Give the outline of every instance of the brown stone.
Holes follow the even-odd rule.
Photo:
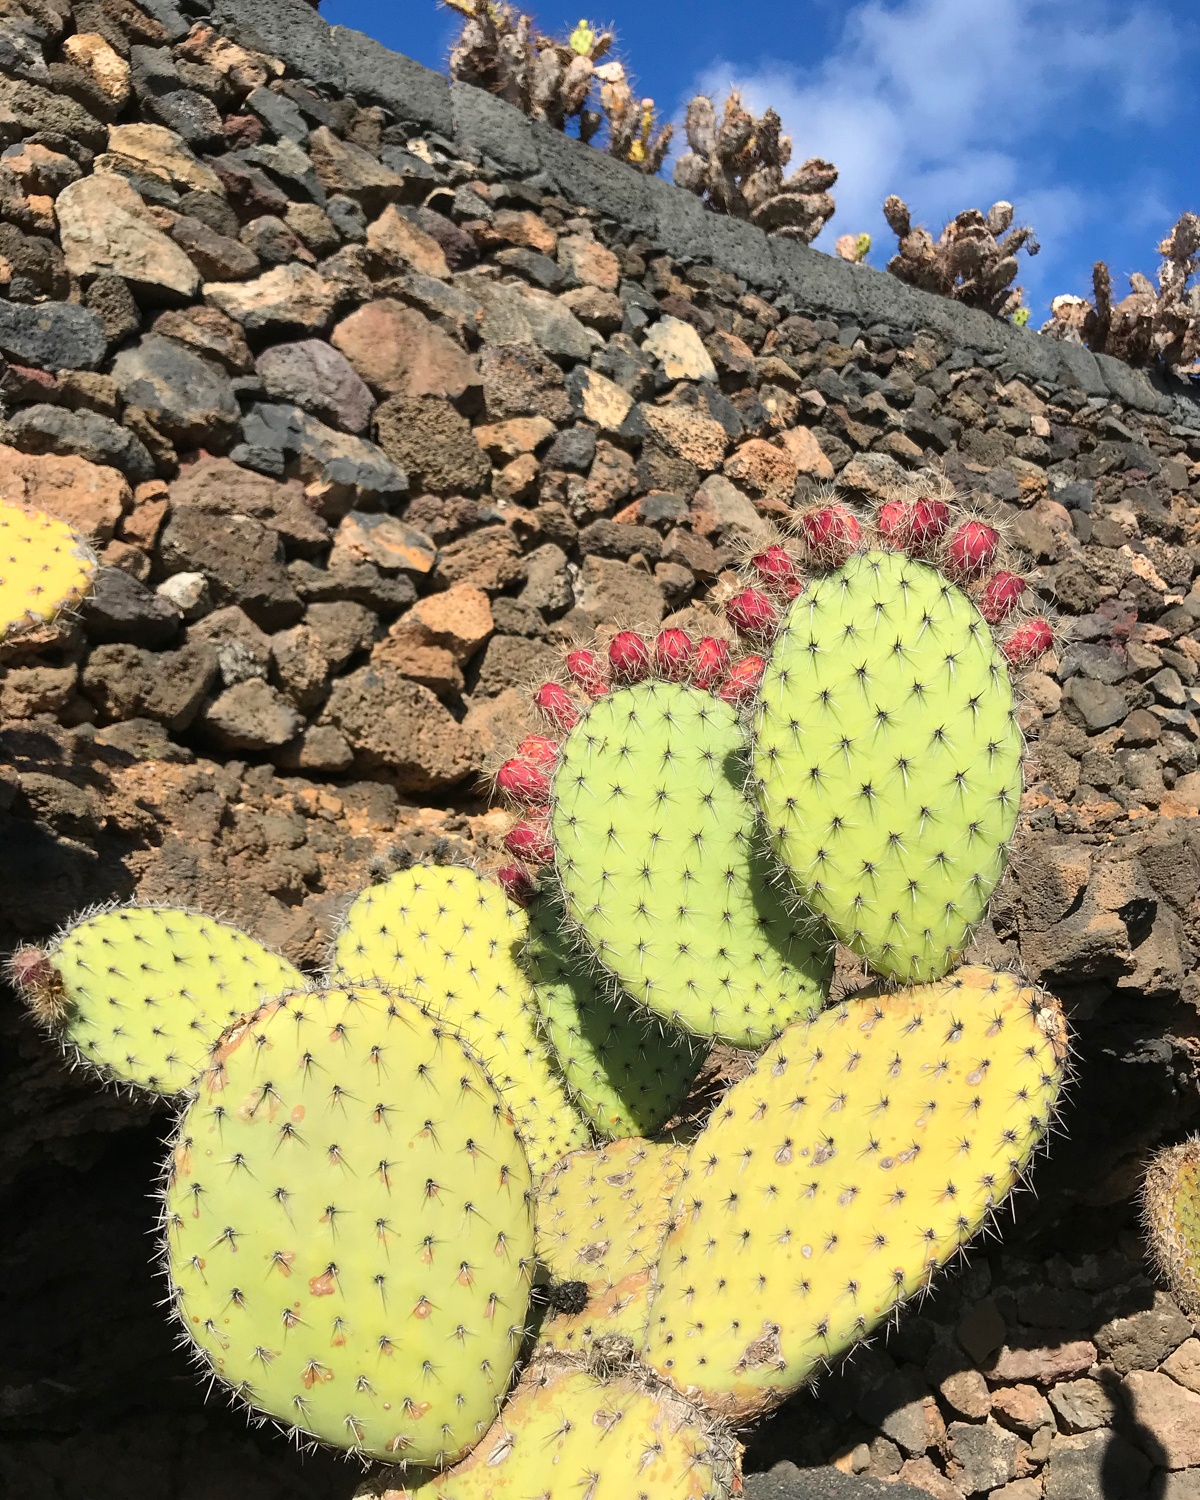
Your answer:
[[[386,572],[403,572],[416,576],[428,574],[436,563],[437,549],[426,535],[387,513],[350,512],[340,521],[329,560],[330,568],[367,561]]]
[[[623,628],[655,629],[662,620],[666,607],[661,587],[648,572],[624,562],[590,555],[583,560],[577,594],[579,608],[595,625],[615,624]]]
[[[559,300],[584,326],[593,328],[602,334],[608,335],[619,331],[624,321],[625,313],[624,305],[619,297],[612,293],[602,291],[592,286],[584,286],[566,291],[560,295]]]
[[[589,510],[598,513],[609,511],[633,493],[637,482],[637,471],[632,457],[624,450],[602,440],[597,445],[596,452],[586,486],[586,497]]]
[[[544,417],[518,417],[499,423],[475,427],[474,431],[476,440],[494,462],[511,460],[525,454],[531,454],[555,432],[555,425]]]
[[[1096,1360],[1096,1348],[1090,1341],[1071,1338],[1064,1333],[1058,1342],[1027,1347],[1003,1345],[986,1367],[985,1372],[992,1379],[1007,1382],[1030,1381],[1045,1384],[1086,1372]]]
[[[958,1412],[975,1421],[986,1417],[992,1408],[992,1396],[986,1381],[978,1371],[969,1369],[953,1373],[941,1381],[938,1388],[944,1400]]]
[[[371,250],[389,261],[424,275],[446,280],[450,278],[450,270],[443,250],[439,243],[405,216],[394,204],[390,204],[367,228],[367,243]]]
[[[780,440],[782,447],[794,463],[798,474],[806,475],[819,480],[833,480],[835,472],[832,463],[821,449],[811,428],[801,426],[789,429],[782,434]]]
[[[246,374],[252,370],[254,362],[242,328],[232,319],[214,307],[198,305],[183,309],[171,309],[159,314],[152,326],[152,332],[172,339],[218,361],[234,374]]]
[[[4,499],[35,507],[67,522],[96,545],[104,545],[112,539],[123,513],[132,503],[132,494],[124,476],[117,470],[68,456],[26,454],[5,446],[0,446],[0,470],[3,474]]]
[[[105,173],[109,180],[119,169],[119,165],[132,167],[137,175],[153,177],[180,192],[197,191],[220,196],[222,191],[219,178],[211,168],[201,163],[177,133],[162,126],[149,123],[137,122],[110,127],[108,134],[108,153],[97,157],[94,168],[97,173]]]
[[[463,691],[464,679],[461,667],[452,654],[443,647],[422,645],[407,637],[385,639],[374,647],[371,654],[372,665],[386,665],[402,673],[404,677],[422,685],[444,700],[457,698]]]
[[[498,240],[511,245],[522,246],[547,256],[554,256],[559,237],[539,215],[527,210],[502,209],[497,211],[489,227],[488,234]]]
[[[1135,1370],[1121,1383],[1130,1422],[1140,1429],[1141,1445],[1156,1464],[1171,1470],[1188,1468],[1200,1464],[1200,1395],[1182,1386],[1165,1374],[1155,1371]]]
[[[430,395],[415,397],[394,395],[378,408],[375,417],[377,440],[384,453],[407,472],[414,487],[442,494],[478,494],[490,478],[490,466],[468,423],[449,401]]]
[[[911,1485],[924,1490],[934,1496],[936,1500],[963,1500],[963,1492],[926,1456],[908,1459],[901,1467],[897,1477],[900,1483]]]
[[[441,551],[435,574],[436,580],[442,587],[465,582],[489,593],[498,592],[520,576],[522,565],[521,548],[508,526],[499,525],[483,528],[447,545]]]
[[[79,670],[75,665],[59,668],[40,666],[11,667],[0,676],[0,718],[30,718],[42,715],[56,716],[69,702],[74,692]]]
[[[1033,1386],[1025,1384],[998,1387],[991,1395],[991,1411],[1000,1422],[1027,1437],[1042,1427],[1053,1422],[1053,1413],[1045,1397]]]
[[[781,502],[788,502],[794,493],[798,471],[795,461],[790,454],[763,439],[754,438],[742,443],[724,465],[725,475],[735,482],[743,485],[754,495]]]
[[[1200,1395],[1200,1339],[1192,1337],[1186,1340],[1163,1362],[1161,1369],[1179,1384]]]
[[[340,729],[356,753],[356,759],[364,768],[383,767],[393,772],[400,790],[415,792],[434,791],[454,785],[468,775],[476,763],[476,746],[470,731],[460,725],[429,690],[408,679],[389,664],[371,664],[334,682],[322,719]]]
[[[336,136],[323,124],[311,133],[306,144],[306,150],[313,163],[318,179],[327,192],[354,197],[370,210],[380,207],[386,202],[400,200],[407,184],[401,175],[387,167],[360,146]]]
[[[569,235],[559,239],[557,251],[558,262],[566,272],[582,284],[592,286],[609,293],[616,293],[620,280],[620,263],[616,255],[597,241],[580,235]]]
[[[647,354],[659,360],[667,377],[672,380],[716,380],[716,368],[695,327],[676,318],[667,316],[661,318],[649,329],[642,346]]]
[[[572,389],[582,415],[602,432],[616,433],[622,426],[633,406],[633,398],[623,389],[605,376],[582,367],[572,378]]]
[[[570,420],[571,407],[562,370],[542,351],[530,346],[510,345],[484,348],[480,356],[480,368],[487,414],[493,422],[531,414],[559,425]]]
[[[97,172],[72,183],[59,194],[56,205],[61,244],[68,270],[77,276],[91,276],[109,272],[120,276],[137,287],[190,299],[200,286],[200,274],[183,250],[158,228],[139,194],[122,177]]]
[[[417,645],[443,648],[460,664],[469,660],[490,637],[495,627],[488,595],[479,588],[463,583],[422,599],[393,624],[388,634],[388,641],[407,640]]]
[[[492,497],[499,503],[525,501],[535,497],[541,466],[533,454],[524,454],[507,464],[492,478]]]
[[[203,290],[207,301],[251,332],[294,330],[315,334],[322,332],[332,316],[336,303],[335,291],[316,270],[297,262],[274,268],[251,281],[206,283]]]
[[[682,405],[643,406],[641,410],[645,421],[665,447],[703,471],[718,469],[724,458],[728,440],[725,430],[718,422]]]
[[[438,326],[418,312],[389,298],[366,303],[334,328],[330,341],[350,362],[362,378],[376,391],[411,396],[433,395],[457,398],[480,381],[477,363],[466,351]]]
[[[122,109],[128,99],[130,88],[130,66],[109,44],[100,34],[84,32],[67,37],[62,44],[63,57],[86,73],[99,90],[110,100],[117,110]]]

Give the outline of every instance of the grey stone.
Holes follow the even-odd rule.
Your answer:
[[[113,365],[113,374],[126,404],[146,409],[157,428],[182,447],[221,446],[234,433],[241,414],[229,376],[221,367],[161,335],[149,334],[136,346],[119,353]]]
[[[1056,346],[1062,368],[1071,378],[1063,383],[1075,383],[1087,395],[1108,395],[1108,389],[1094,355],[1082,346],[1059,341]]]
[[[835,257],[830,257],[792,240],[776,239],[771,246],[781,289],[791,293],[796,306],[808,312],[860,317],[862,305],[858,284],[864,279],[855,275],[855,268]],[[876,318],[867,321],[886,321]]]
[[[92,652],[82,675],[83,690],[103,718],[109,721],[142,717],[162,723],[172,730],[186,729],[193,721],[219,670],[216,655],[209,645],[187,643],[177,651],[150,652],[125,642],[97,646]]]
[[[1131,1500],[1143,1490],[1151,1472],[1150,1462],[1127,1441],[1111,1431],[1104,1430],[1075,1436],[1059,1436],[1055,1438],[1043,1475],[1044,1500],[1127,1500]]]
[[[960,1488],[968,1495],[999,1487],[1014,1477],[1018,1442],[1016,1434],[1003,1428],[990,1419],[983,1423],[953,1422],[946,1428],[950,1451],[957,1467],[954,1477]]]
[[[19,363],[56,371],[66,369],[94,369],[104,357],[107,343],[103,321],[97,312],[85,307],[61,302],[48,302],[37,305],[0,301],[0,352]]]
[[[0,77],[0,105],[20,118],[26,131],[50,131],[75,141],[93,151],[103,151],[107,137],[107,127],[79,103],[58,90],[27,81]]]
[[[263,144],[233,153],[235,158],[251,166],[259,167],[282,182],[285,188],[291,190],[293,196],[302,193],[323,208],[326,202],[326,191],[319,180],[313,161],[294,141],[286,138],[274,144]]]
[[[305,340],[293,343],[268,347],[256,360],[256,369],[269,395],[301,407],[321,419],[350,433],[359,434],[367,428],[375,403],[369,389],[345,357],[323,340]]]
[[[328,198],[325,207],[325,211],[334,227],[344,240],[355,242],[364,242],[366,238],[367,224],[366,214],[361,206],[352,199],[343,195],[333,195]]]
[[[1124,362],[1103,353],[1095,356],[1100,374],[1111,393],[1122,403],[1135,409],[1167,415],[1171,412],[1173,403],[1170,398],[1154,388],[1146,373],[1132,368]]]
[[[455,139],[460,143],[472,147],[493,160],[501,167],[522,176],[534,174],[539,168],[539,157],[533,141],[531,120],[517,107],[470,84],[455,82],[449,87]]]
[[[1083,677],[1073,677],[1067,683],[1063,697],[1064,706],[1071,705],[1090,733],[1096,733],[1121,721],[1128,712],[1128,704],[1124,695],[1118,688]]]
[[[1123,1375],[1135,1370],[1152,1370],[1163,1362],[1192,1333],[1192,1324],[1164,1292],[1155,1292],[1155,1306],[1127,1316],[1111,1320],[1096,1331],[1092,1338],[1100,1351],[1111,1359],[1117,1372]]]
[[[444,76],[388,49],[362,33],[338,26],[333,29],[331,41],[348,88],[363,102],[383,106],[402,120],[428,126],[448,137],[453,134],[454,124],[449,85]]]
[[[295,738],[304,727],[304,718],[285,697],[259,677],[251,677],[227,689],[206,705],[201,716],[201,723],[210,736],[223,748],[260,751],[278,748]]]
[[[773,253],[771,241],[763,230],[745,221],[714,213],[707,234],[710,258],[716,267],[742,279],[751,287],[768,290],[777,288],[781,279],[780,267]]]
[[[342,90],[345,86],[345,71],[341,54],[334,42],[333,30],[306,0],[218,0],[212,10],[212,19],[226,34],[250,47],[282,59],[301,77]]]
[[[564,305],[551,295],[531,288],[480,282],[469,286],[470,293],[483,307],[481,332],[485,344],[495,346],[518,344],[534,344],[552,357],[583,361],[590,358],[593,345],[587,330]]]
[[[120,469],[133,483],[143,482],[155,476],[155,464],[149,452],[137,437],[114,421],[87,409],[73,411],[46,404],[36,404],[16,411],[0,429],[2,440],[22,451],[82,457],[90,462]]]
[[[530,127],[542,172],[546,174],[556,190],[574,204],[594,209],[631,229],[652,235],[655,227],[654,198],[646,176],[593,147],[579,144],[548,125],[534,121]]]
[[[183,81],[174,61],[170,48],[133,45],[129,50],[130,81],[138,100],[144,100],[147,96],[166,94],[183,87]]]
[[[192,572],[181,572],[172,575],[158,585],[154,592],[175,606],[185,620],[195,620],[207,613],[212,607],[207,581],[203,574]]]
[[[1098,1381],[1085,1378],[1061,1383],[1050,1390],[1048,1398],[1061,1428],[1068,1432],[1087,1432],[1110,1425],[1116,1409],[1113,1398]]]
[[[89,638],[94,642],[122,641],[153,648],[165,646],[179,633],[182,613],[171,600],[152,591],[130,574],[114,567],[103,567],[98,570],[92,592],[84,603],[81,613]]]
[[[170,0],[141,0],[141,9],[147,12],[162,25],[167,34],[167,40],[172,43],[182,40],[190,31],[191,23]]]
[[[340,564],[332,568],[319,568],[305,559],[298,559],[289,565],[289,577],[302,598],[309,603],[310,618],[313,603],[335,603],[350,602],[391,617],[416,601],[416,591],[411,578],[403,574],[388,575],[371,562]]]
[[[205,643],[216,651],[222,685],[228,688],[253,678],[265,680],[269,674],[271,655],[271,639],[238,605],[228,605],[211,613],[188,631],[189,643]]]
[[[791,1462],[785,1461],[774,1466],[769,1472],[749,1475],[745,1481],[745,1492],[749,1500],[930,1500],[927,1491],[902,1482],[884,1482],[867,1476],[847,1474],[831,1466],[801,1469]]]
[[[255,403],[242,422],[243,442],[230,452],[234,460],[281,478],[293,459],[303,469],[311,469],[324,484],[341,485],[372,494],[403,495],[408,488],[407,474],[371,442],[330,428],[298,407]]]
[[[290,581],[278,533],[254,518],[241,515],[218,515],[190,506],[174,509],[160,540],[160,552],[164,565],[172,571],[203,572],[218,604],[238,603],[263,630],[274,631],[297,622],[304,608]]]
[[[223,141],[221,116],[212,101],[195,90],[182,89],[161,96],[148,99],[144,111],[156,122],[174,131],[194,149],[201,150],[219,146]]]
[[[385,767],[395,775],[398,790],[426,792],[458,783],[471,771],[476,748],[471,732],[458,723],[429,690],[408,679],[390,665],[368,665],[334,682],[322,719],[343,731],[363,768]]]
[[[309,135],[309,127],[298,106],[290,99],[265,87],[257,87],[247,97],[244,104],[259,117],[277,137],[288,139],[302,145]]]

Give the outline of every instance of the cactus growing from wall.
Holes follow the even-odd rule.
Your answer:
[[[1017,253],[1038,254],[1040,246],[1031,227],[1012,228],[1014,212],[1012,204],[998,200],[985,214],[976,209],[964,210],[947,224],[936,241],[927,229],[912,224],[909,208],[901,198],[891,194],[882,206],[885,218],[899,240],[898,252],[888,263],[887,270],[896,277],[920,289],[957,300],[1000,317],[1008,317],[1020,308],[1023,289],[1012,285],[1019,271]]]

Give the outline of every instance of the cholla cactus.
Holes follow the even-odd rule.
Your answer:
[[[857,235],[847,234],[840,236],[835,243],[834,250],[835,255],[849,263],[862,263],[870,251],[872,242],[870,234],[864,232]]]
[[[620,62],[610,61],[596,69],[595,74],[601,81],[601,106],[609,128],[608,149],[611,154],[649,175],[657,173],[663,164],[673,136],[673,124],[658,124],[655,102],[650,97],[640,98],[633,94],[625,68]]]
[[[676,162],[675,183],[702,197],[711,209],[753,222],[773,234],[811,243],[832,216],[836,208],[829,191],[839,175],[834,164],[820,158],[809,158],[785,181],[783,171],[792,158],[792,140],[782,133],[781,117],[771,108],[757,121],[744,107],[739,92],[732,91],[718,123],[713,100],[705,95],[695,96],[687,108],[686,129],[690,149]]]
[[[1015,211],[1010,203],[998,200],[985,214],[975,209],[965,210],[946,225],[937,241],[923,227],[912,225],[909,208],[897,195],[890,195],[882,206],[886,220],[899,239],[899,252],[888,264],[887,271],[909,284],[987,311],[997,317],[1012,316],[1021,306],[1023,289],[1012,285],[1018,271],[1017,252],[1023,249],[1032,256],[1041,248],[1031,227],[1011,228]]]

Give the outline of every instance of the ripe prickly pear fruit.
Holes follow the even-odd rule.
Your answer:
[[[578,1361],[550,1355],[529,1367],[492,1427],[468,1458],[429,1482],[414,1487],[360,1490],[354,1500],[359,1500],[473,1500],[661,1500],[728,1500],[741,1493],[738,1446],[718,1427],[679,1396],[641,1370],[600,1374]]]
[[[800,526],[811,559],[815,566],[827,569],[840,567],[861,544],[862,529],[858,518],[844,506],[836,503],[830,503],[809,509],[800,516]]]
[[[990,578],[979,596],[979,609],[985,620],[991,625],[999,624],[1015,609],[1027,587],[1027,580],[1006,570],[1000,570]]]
[[[14,956],[9,973],[35,1017],[52,1033],[72,1058],[90,1066],[108,1080],[169,1097],[190,1086],[207,1064],[212,1046],[227,1027],[274,996],[306,988],[307,981],[297,968],[230,925],[182,909],[128,906],[102,911],[65,928],[44,951],[24,947]]]
[[[688,680],[696,648],[689,634],[678,627],[661,630],[654,643],[654,663],[659,676],[668,681],[682,682]]]
[[[509,1110],[475,1053],[451,1029],[407,998],[370,988],[346,987],[274,1001],[226,1035],[180,1123],[170,1152],[162,1219],[175,1314],[216,1378],[256,1411],[331,1445],[388,1461],[441,1465],[468,1451],[488,1428],[509,1382],[524,1330],[534,1243],[530,1170]]]
[[[979,520],[969,520],[960,524],[950,536],[945,546],[945,569],[948,576],[957,583],[971,582],[980,578],[992,564],[999,549],[1000,537],[995,528]]]
[[[91,589],[98,564],[89,546],[66,523],[37,510],[0,500],[0,639],[51,621],[59,612],[77,606]]]
[[[543,1320],[538,1344],[568,1352],[589,1352],[597,1340],[619,1333],[639,1340],[646,1326],[651,1273],[658,1262],[669,1223],[671,1204],[682,1181],[686,1147],[633,1138],[571,1153],[545,1175],[538,1190],[536,1241],[539,1258],[557,1280],[584,1282],[588,1293],[585,1307],[575,1314],[551,1313]]]
[[[1148,1166],[1142,1192],[1142,1215],[1151,1256],[1179,1305],[1188,1317],[1195,1320],[1200,1316],[1200,1137],[1193,1136],[1182,1143],[1159,1151]]]
[[[507,896],[517,905],[525,907],[536,897],[536,885],[527,869],[520,864],[508,864],[496,871],[496,878]]]
[[[547,767],[519,757],[505,762],[496,774],[496,786],[518,805],[529,808],[538,808],[546,806],[549,796],[550,776]]]
[[[651,670],[652,661],[650,646],[640,634],[632,631],[621,631],[610,642],[608,653],[609,666],[613,682],[620,685],[628,685],[644,680]]]
[[[558,742],[539,735],[527,735],[517,747],[517,756],[539,766],[553,768],[557,761],[559,747]]]
[[[534,696],[535,706],[550,726],[561,731],[570,730],[579,719],[579,709],[575,701],[559,683],[548,682],[539,687]]]
[[[530,905],[524,966],[532,984],[544,1035],[577,1109],[603,1139],[652,1134],[668,1122],[684,1102],[704,1058],[704,1046],[685,1033],[655,1025],[616,994],[572,946],[567,938],[557,902],[545,891]]]
[[[876,511],[873,523],[875,532],[878,538],[885,546],[898,550],[903,550],[906,544],[908,529],[908,520],[911,509],[910,503],[895,499],[884,502]]]
[[[1016,669],[1021,670],[1034,666],[1053,645],[1053,629],[1044,617],[1037,617],[1019,625],[1004,642],[1003,651],[1008,660]]]
[[[772,545],[753,555],[750,561],[751,570],[762,587],[787,600],[795,599],[803,589],[804,583],[800,569],[784,547]]]
[[[643,1359],[690,1398],[739,1422],[773,1406],[863,1339],[961,1250],[1021,1180],[1055,1113],[1067,1055],[1065,1027],[1057,1001],[991,969],[968,968],[934,984],[852,1000],[791,1028],[767,1048],[751,1074],[733,1086],[689,1150],[684,1181],[672,1207],[672,1226],[659,1262]]]
[[[909,509],[905,526],[907,550],[915,557],[926,558],[932,555],[950,523],[951,517],[949,506],[943,501],[928,497],[922,497],[914,502]]]
[[[547,823],[544,819],[527,819],[518,823],[505,835],[504,842],[505,849],[516,857],[537,864],[548,864],[553,862],[554,854],[553,844]]]
[[[587,1143],[587,1132],[569,1100],[540,1033],[536,1001],[518,959],[528,929],[524,913],[508,902],[499,886],[468,868],[449,866],[416,866],[360,893],[350,907],[334,944],[331,983],[381,985],[408,995],[456,1028],[482,1059],[513,1112],[534,1172],[541,1172],[565,1152]]]
[[[736,706],[752,701],[759,687],[766,665],[766,659],[754,653],[742,658],[732,666],[725,680],[718,691],[718,696],[724,701]]]
[[[776,606],[767,595],[753,588],[746,588],[729,598],[725,606],[726,617],[739,634],[754,643],[769,644],[779,627],[780,621]]]
[[[697,645],[691,668],[691,681],[697,688],[707,692],[715,692],[727,673],[730,659],[730,651],[727,641],[705,636]]]
[[[568,653],[565,659],[565,667],[572,681],[591,698],[601,698],[608,690],[608,682],[603,668],[592,651],[584,649],[579,649]]]
[[[753,766],[759,801],[774,849],[801,898],[827,918],[838,938],[885,976],[912,983],[947,973],[967,944],[1004,866],[1020,804],[1022,747],[1006,663],[973,603],[929,565],[896,551],[858,553],[840,570],[816,581],[793,606],[772,652],[759,693]]]
[[[682,1029],[742,1046],[757,1046],[797,1017],[811,1014],[825,1002],[831,970],[831,949],[817,925],[793,921],[771,884],[765,859],[756,846],[754,817],[743,790],[743,733],[735,708],[685,685],[652,681],[621,690],[594,704],[564,742],[555,778],[551,822],[557,871],[570,919],[599,960],[636,1002]]]

